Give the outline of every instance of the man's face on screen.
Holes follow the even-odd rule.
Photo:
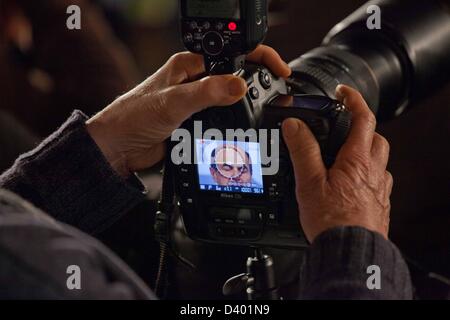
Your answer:
[[[252,180],[251,165],[251,161],[247,153],[237,146],[223,146],[215,149],[215,155],[212,159],[212,163],[214,166],[210,169],[211,175],[216,183],[220,186],[239,185],[243,186],[251,184]]]

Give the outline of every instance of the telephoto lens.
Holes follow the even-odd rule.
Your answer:
[[[338,84],[347,84],[359,90],[380,120],[388,119],[400,115],[416,100],[421,98],[421,93],[432,91],[450,80],[450,10],[446,1],[432,0],[409,1],[405,0],[376,0],[364,5],[333,28],[325,38],[321,47],[312,50],[290,63],[293,72],[293,85],[296,91],[301,93],[326,95],[334,98],[334,90]],[[379,28],[369,29],[367,7],[378,6],[381,16]]]

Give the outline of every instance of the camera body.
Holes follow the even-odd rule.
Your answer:
[[[204,56],[206,69],[209,74],[221,74],[232,73],[242,68],[245,61],[245,55],[255,49],[258,44],[262,43],[268,30],[267,14],[268,10],[267,0],[223,0],[219,1],[203,0],[181,0],[181,29],[183,41],[187,50]]]
[[[187,233],[193,239],[211,243],[230,244],[257,247],[277,247],[300,248],[308,245],[299,222],[294,176],[288,150],[281,136],[281,125],[286,118],[297,118],[303,120],[311,129],[320,145],[324,161],[327,166],[332,164],[340,148],[345,141],[351,126],[351,115],[341,103],[325,96],[295,95],[287,81],[277,78],[265,67],[253,64],[245,64],[245,55],[255,49],[263,41],[268,30],[268,6],[266,0],[181,0],[181,29],[184,45],[189,51],[203,55],[207,74],[227,74],[234,73],[246,80],[249,90],[245,98],[231,107],[213,107],[197,114],[183,124],[181,129],[186,135],[173,135],[169,147],[171,151],[170,173],[164,177],[169,177]]]
[[[241,245],[256,247],[276,247],[299,248],[309,245],[300,227],[295,190],[295,184],[293,171],[287,148],[281,137],[281,123],[288,118],[299,118],[307,123],[319,142],[325,162],[330,165],[347,137],[352,117],[339,102],[323,96],[290,95],[290,89],[285,80],[274,77],[266,67],[249,64],[238,74],[247,81],[249,90],[245,98],[233,106],[211,108],[197,114],[183,124],[182,128],[190,134],[188,138],[171,141],[172,154],[179,154],[185,161],[181,163],[173,163],[173,182],[180,212],[184,222],[187,233],[192,239],[214,243]],[[231,129],[254,130],[257,136],[257,141],[249,140],[247,136],[229,139],[226,131]],[[262,153],[273,154],[275,151],[278,155],[269,162],[262,161]],[[185,155],[181,145],[193,146],[194,154]],[[211,128],[227,138],[210,137],[207,134]],[[273,174],[263,175],[264,170],[273,166],[279,169]],[[261,129],[268,131],[263,135]]]

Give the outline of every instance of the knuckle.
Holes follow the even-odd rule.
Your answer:
[[[376,152],[380,152],[383,155],[389,154],[390,150],[390,145],[387,139],[383,136],[377,133],[375,133],[373,142]]]
[[[183,62],[185,58],[186,54],[186,52],[180,52],[175,54],[169,59],[169,63],[172,65],[177,65]]]
[[[385,176],[386,181],[389,186],[392,186],[394,181],[393,176],[389,171],[386,171]]]
[[[218,82],[219,78],[217,78],[207,77],[199,82],[199,87],[197,87],[198,90],[205,99],[212,102],[212,103],[217,100],[220,96],[219,92],[222,92],[222,88],[218,84]]]
[[[377,136],[380,141],[380,143],[382,150],[385,154],[389,154],[390,150],[390,144],[386,138],[380,135],[377,135]]]
[[[369,126],[374,127],[376,126],[377,122],[375,115],[370,110],[366,110],[368,111],[364,114],[363,119]]]
[[[189,64],[188,59],[192,54],[188,52],[180,52],[175,54],[169,59],[168,64],[171,69],[175,69],[176,70],[184,68],[184,67],[188,62]]]
[[[211,95],[215,88],[216,81],[212,78],[211,77],[207,77],[199,82],[200,86],[200,88],[198,89],[202,90],[202,93],[206,95]]]

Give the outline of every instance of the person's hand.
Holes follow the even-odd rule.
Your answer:
[[[393,179],[390,173],[386,171],[389,155],[389,145],[385,138],[375,133],[376,123],[375,117],[360,94],[356,91],[346,86],[337,86],[336,95],[352,113],[353,119],[352,127],[347,141],[340,151],[332,168],[328,170],[324,166],[319,146],[315,138],[307,126],[299,120],[289,119],[283,123],[283,133],[292,159],[296,181],[296,192],[300,215],[300,221],[307,238],[311,243],[321,233],[332,228],[342,226],[359,226],[379,233],[388,238],[390,207],[390,196],[393,185]]]
[[[242,78],[232,75],[210,76],[199,79],[205,70],[202,56],[186,52],[174,55],[161,69],[130,92],[120,97],[105,109],[87,122],[87,129],[113,168],[122,176],[126,176],[135,171],[151,167],[163,159],[165,152],[164,141],[187,119],[192,115],[206,108],[213,106],[230,106],[244,97],[247,91],[247,84]],[[254,62],[265,65],[280,77],[288,77],[292,71],[288,66],[272,48],[265,46],[260,46],[248,56],[248,60]]]

